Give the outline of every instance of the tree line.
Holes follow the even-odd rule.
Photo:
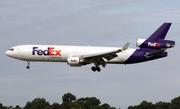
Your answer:
[[[161,101],[154,104],[152,102],[148,102],[144,100],[145,101],[143,101],[138,105],[133,106],[129,106],[128,109],[180,109],[180,96],[178,97],[177,97],[171,100],[171,102],[163,102]]]
[[[52,104],[51,104],[43,98],[36,98],[32,101],[28,101],[23,108],[18,105],[14,106],[16,107],[10,106],[3,106],[2,102],[1,104],[0,102],[0,109],[117,109],[114,107],[113,107],[106,103],[102,104],[101,105],[101,101],[95,97],[88,97],[76,99],[76,96],[70,93],[67,93],[62,96],[62,103],[60,104],[56,102],[55,102]],[[172,99],[171,102],[163,102],[161,101],[154,104],[152,102],[142,101],[139,105],[131,106],[130,106],[126,109],[180,109],[180,95],[179,97]],[[122,108],[117,108],[119,109],[121,109]]]
[[[32,101],[28,101],[25,105],[24,107],[20,107],[19,105],[14,106],[16,107],[10,106],[2,106],[4,105],[0,103],[0,109],[117,109],[114,107],[112,107],[108,104],[107,103],[101,104],[100,100],[95,97],[88,97],[76,99],[76,96],[70,93],[67,93],[62,96],[62,103],[60,104],[56,102],[52,104],[51,104],[43,98],[36,98]]]

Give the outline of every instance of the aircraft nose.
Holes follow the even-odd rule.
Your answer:
[[[10,57],[13,57],[12,51],[9,51],[9,50],[5,52],[6,55]]]
[[[8,51],[7,51],[4,53],[8,56],[10,56],[10,52]]]

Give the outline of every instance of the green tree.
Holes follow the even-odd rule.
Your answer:
[[[60,104],[56,103],[53,103],[50,107],[50,109],[61,109],[61,108]]]
[[[137,106],[129,106],[128,109],[137,109]]]
[[[6,109],[13,109],[13,106],[10,106]]]
[[[145,101],[142,101],[139,105],[135,106],[129,106],[128,109],[155,109],[154,103],[153,105],[151,102],[148,102],[144,100]]]
[[[75,102],[74,102],[72,103],[71,104],[72,108],[70,109],[83,109],[79,103]]]
[[[110,107],[110,105],[106,103],[101,105],[103,106],[102,107],[105,109],[109,109]]]
[[[76,96],[70,93],[67,93],[63,95],[62,98],[63,103],[67,102],[70,103],[77,101],[76,100]]]
[[[101,101],[100,103],[100,100],[95,97],[85,97],[87,98],[83,98],[77,99],[77,101],[76,102],[80,104],[83,109],[92,109],[100,105]]]
[[[101,105],[103,108],[104,109],[117,109],[115,107],[111,107],[109,104],[105,103]]]
[[[168,103],[160,101],[161,102],[157,102],[155,105],[155,109],[169,109],[170,103]]]
[[[7,106],[3,106],[2,102],[1,104],[0,102],[0,109],[8,109],[8,107]]]
[[[46,107],[50,106],[49,102],[48,102],[43,98],[36,98],[31,102],[27,102],[24,108],[25,109],[37,109],[48,108]]]
[[[72,105],[71,107],[71,103],[67,102],[65,102],[61,104],[61,109],[71,109]]]
[[[1,102],[0,104],[0,109],[3,109],[4,108]]]
[[[180,109],[180,96],[171,100],[170,109]]]
[[[154,109],[154,105],[150,102],[144,101],[143,100],[137,108],[138,109]]]

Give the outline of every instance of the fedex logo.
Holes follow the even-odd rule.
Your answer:
[[[155,42],[155,43],[148,42],[148,46],[153,47],[160,47],[161,46],[160,43]]]
[[[60,50],[55,50],[55,48],[53,47],[48,47],[48,48],[44,50],[40,49],[37,48],[39,47],[33,47],[32,54],[33,55],[38,54],[36,55],[42,56],[40,55],[49,56],[61,56],[60,52],[62,51]]]
[[[76,62],[74,63],[79,62],[77,60],[73,59],[71,59],[71,62]]]

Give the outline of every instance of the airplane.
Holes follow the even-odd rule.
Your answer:
[[[12,58],[24,61],[27,61],[27,67],[25,68],[29,69],[30,67],[30,62],[65,62],[69,65],[73,67],[80,67],[89,64],[93,64],[95,65],[91,67],[91,70],[95,72],[95,71],[100,72],[101,70],[100,66],[104,67],[104,69],[107,64],[133,64],[157,59],[167,57],[167,52],[164,50],[171,48],[175,46],[175,41],[169,40],[165,40],[166,35],[171,25],[171,23],[163,23],[153,34],[146,39],[137,39],[136,43],[137,49],[135,48],[129,48],[129,42],[127,43],[122,47],[110,47],[88,46],[76,46],[54,45],[20,45],[12,47],[4,53],[8,56]]]

